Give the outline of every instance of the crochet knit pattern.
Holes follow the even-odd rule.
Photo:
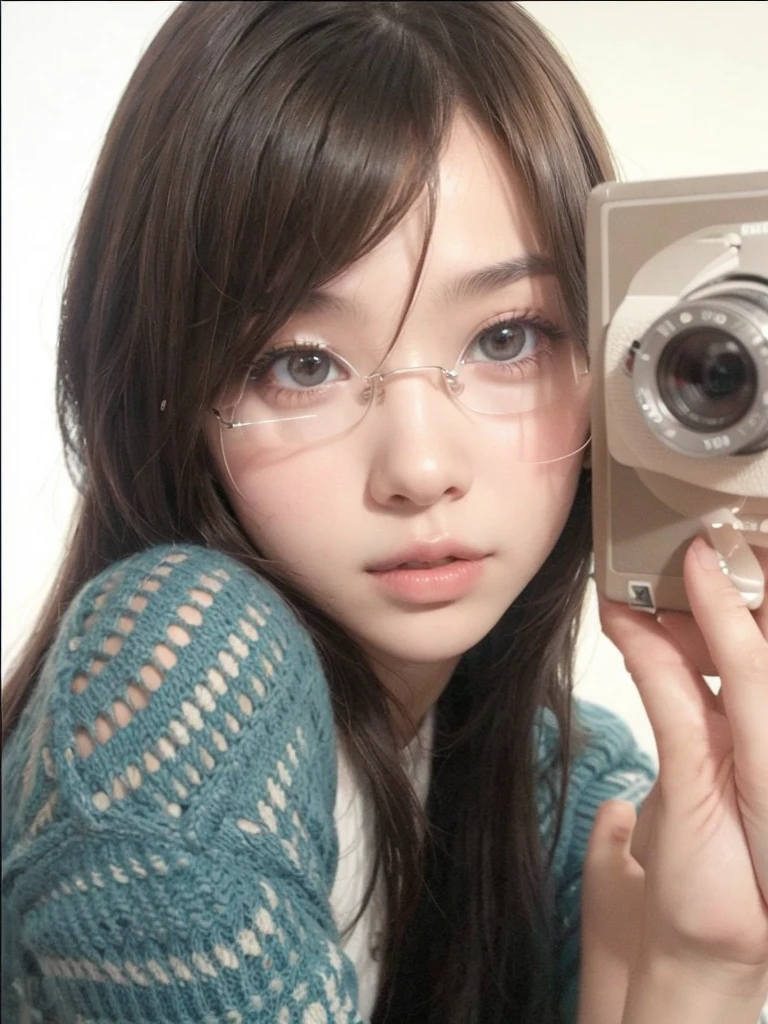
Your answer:
[[[186,546],[153,549],[112,567],[85,586],[65,617],[38,683],[3,756],[3,1018],[12,1021],[119,1022],[254,1022],[317,1024],[358,1022],[355,969],[342,951],[329,900],[338,861],[333,815],[336,786],[336,741],[327,683],[310,637],[274,589],[234,561],[210,551]],[[593,738],[574,764],[563,830],[553,866],[562,929],[572,937],[565,943],[560,973],[575,1008],[581,863],[596,807],[613,795],[640,802],[651,784],[653,768],[614,715],[590,707],[581,714]],[[543,717],[542,758],[557,740],[553,722]],[[542,831],[552,826],[551,800],[542,786]]]

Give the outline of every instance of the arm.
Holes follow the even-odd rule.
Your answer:
[[[65,619],[34,704],[13,743],[20,770],[7,772],[16,812],[4,825],[4,917],[6,940],[9,1019],[22,1019],[23,1005],[52,1020],[105,1019],[113,1021],[292,1021],[357,1020],[355,971],[340,952],[328,899],[336,868],[334,735],[327,687],[317,656],[303,628],[272,589],[234,562],[196,548],[166,548],[134,557],[88,585]]]

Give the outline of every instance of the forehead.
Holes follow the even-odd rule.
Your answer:
[[[417,301],[445,301],[456,290],[450,286],[464,276],[485,267],[538,253],[540,248],[532,207],[509,161],[505,159],[492,139],[467,117],[459,116],[455,120],[439,165],[439,188],[431,240],[420,280]],[[395,294],[409,291],[422,254],[428,215],[428,199],[423,195],[379,245],[328,283],[315,297],[320,306],[353,307],[376,307],[391,303]]]

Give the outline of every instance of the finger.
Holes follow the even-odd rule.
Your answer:
[[[629,853],[636,816],[632,804],[625,801],[613,800],[604,803],[598,810],[590,837],[583,871],[580,1000],[579,1024],[614,1024],[622,1016],[628,977],[638,953],[642,924],[644,892],[644,874]]]
[[[673,611],[662,611],[656,617],[656,621],[673,639],[699,673],[706,676],[716,676],[718,673],[710,654],[708,648],[696,621],[691,614]]]
[[[585,875],[593,879],[607,872],[611,873],[619,867],[623,867],[631,856],[631,843],[637,820],[637,815],[633,803],[616,799],[606,801],[600,805],[596,814],[588,844],[585,862]]]
[[[684,568],[686,586],[693,613],[704,637],[722,683],[722,698],[739,756],[754,764],[766,764],[766,724],[768,720],[768,641],[757,618],[750,613],[742,597],[721,569],[718,554],[701,538],[696,538],[686,553]]]
[[[764,637],[768,638],[768,596],[766,596],[761,605],[757,610],[752,613]],[[768,591],[768,544],[764,547],[760,548],[753,547],[752,550],[757,559],[760,564],[767,582],[767,593]]]
[[[635,809],[631,802],[620,800],[607,800],[598,809],[588,843],[583,872],[583,914],[585,926],[594,929],[593,935],[603,935],[614,919],[621,900],[612,899],[623,892],[625,899],[629,899],[634,892],[633,883],[643,878],[643,871],[631,855],[632,839],[637,820]]]
[[[655,784],[645,799],[642,807],[637,817],[637,821],[632,836],[630,850],[632,856],[641,867],[645,868],[656,825],[656,821],[659,813],[659,786]]]
[[[671,636],[650,616],[630,609],[625,605],[600,598],[599,605],[603,629],[623,654],[626,667],[637,687],[654,732],[662,773],[681,780],[691,775],[709,743],[709,722],[716,709],[715,697],[688,657],[676,644]]]
[[[674,638],[675,642],[687,656],[698,672],[705,676],[719,676],[719,671],[710,654],[708,646],[694,617],[688,613],[665,610],[656,615],[656,621]],[[761,607],[753,614],[764,636],[768,637],[768,601],[764,601]],[[761,563],[768,579],[768,549],[754,551]]]

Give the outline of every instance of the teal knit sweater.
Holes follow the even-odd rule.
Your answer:
[[[86,585],[66,615],[37,687],[3,756],[2,896],[3,948],[3,1019],[13,1022],[253,1022],[317,1024],[357,1022],[355,969],[343,952],[328,900],[338,863],[334,818],[336,742],[327,684],[310,638],[276,591],[235,562],[197,547],[155,548],[115,566]],[[590,739],[573,763],[563,831],[553,866],[561,925],[572,937],[560,957],[561,980],[575,1016],[580,874],[592,818],[603,799],[618,796],[640,802],[651,784],[653,769],[618,719],[601,709],[584,706],[581,715]],[[553,717],[542,714],[539,741],[543,761],[557,742]],[[542,833],[551,828],[553,812],[548,787],[541,786],[540,805]]]

